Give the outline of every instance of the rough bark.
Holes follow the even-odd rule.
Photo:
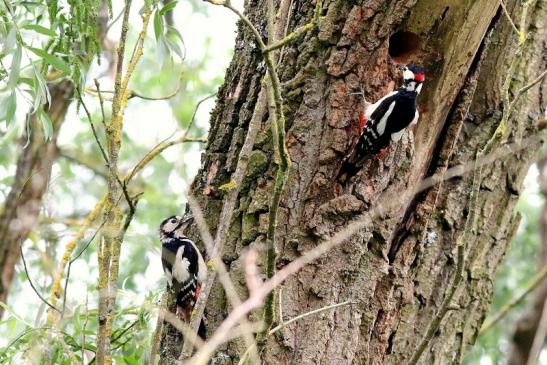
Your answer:
[[[300,271],[282,285],[284,319],[330,304],[350,300],[358,303],[293,323],[269,339],[262,356],[266,364],[397,364],[409,360],[444,298],[455,272],[456,242],[462,237],[468,209],[475,209],[477,221],[468,234],[464,277],[454,297],[452,306],[419,361],[425,364],[459,364],[467,346],[473,343],[490,301],[494,274],[517,224],[512,213],[524,176],[539,147],[538,141],[483,168],[475,207],[468,204],[473,174],[455,178],[406,200],[404,193],[431,174],[473,160],[477,151],[485,146],[500,121],[502,110],[500,90],[515,45],[515,35],[500,14],[498,0],[448,0],[348,1],[325,1],[323,18],[318,28],[282,50],[279,69],[287,119],[287,143],[293,164],[280,209],[278,232],[278,269],[341,229],[356,216],[379,205],[387,208],[340,247]],[[249,31],[240,25],[235,55],[218,96],[218,105],[212,116],[208,146],[192,190],[200,200],[212,230],[216,227],[223,196],[218,187],[229,181],[257,99],[265,68]],[[364,89],[367,100],[376,100],[400,82],[395,64],[411,61],[425,65],[427,79],[420,100],[421,119],[413,131],[407,133],[388,156],[368,161],[356,180],[342,188],[333,178],[354,134],[362,97],[347,94]],[[274,172],[270,127],[265,114],[263,128],[256,141],[223,257],[242,295],[246,294],[242,272],[242,252],[248,245],[264,249]],[[532,18],[533,33],[514,75],[521,86],[538,75],[544,61],[546,32],[540,21],[546,16],[546,0],[539,0]],[[520,141],[537,132],[536,124],[541,111],[545,81],[521,100],[511,121],[510,141]],[[209,331],[213,331],[229,310],[219,285],[212,292],[206,312]],[[314,4],[310,1],[293,0],[288,14],[289,30],[307,23],[312,16]],[[261,29],[265,29],[265,0],[246,3],[247,16]],[[243,343],[235,340],[216,355],[226,363],[236,362],[244,349]],[[492,42],[487,46],[484,35],[493,27]],[[179,346],[170,344],[163,353],[178,352]],[[483,64],[478,59],[487,51]],[[508,1],[510,10],[516,1]]]
[[[535,364],[539,353],[537,350],[541,350],[542,346],[534,351],[534,342],[544,344],[545,332],[547,297],[547,281],[544,281],[534,292],[531,302],[521,317],[517,320],[515,328],[507,354],[507,359],[506,363],[509,365],[520,365]],[[541,251],[538,262],[538,270],[542,270],[547,263],[547,206],[544,205],[540,218],[540,230],[542,242]],[[547,160],[543,159],[539,164],[540,169],[539,182],[544,197],[547,193]]]

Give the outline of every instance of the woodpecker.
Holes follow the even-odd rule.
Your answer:
[[[202,255],[193,241],[186,237],[184,232],[188,225],[192,221],[192,216],[185,219],[179,216],[172,216],[161,222],[159,230],[160,240],[162,244],[162,264],[169,288],[175,292],[177,300],[177,307],[176,314],[187,322],[189,322],[193,308],[200,294],[202,284],[205,280],[207,275],[207,269]],[[205,339],[205,327],[202,319],[198,333],[201,338]]]
[[[388,150],[391,143],[399,141],[408,126],[417,123],[419,116],[417,108],[417,98],[422,88],[425,77],[424,68],[413,64],[409,64],[405,66],[397,66],[403,73],[404,84],[396,90],[386,95],[373,104],[365,102],[365,109],[360,118],[360,123],[364,126],[357,142],[343,161],[339,174],[339,179],[345,181],[358,172],[367,157],[374,155],[382,156]]]

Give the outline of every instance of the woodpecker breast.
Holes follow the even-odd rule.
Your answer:
[[[162,240],[162,264],[168,283],[171,288],[177,294],[177,305],[184,309],[193,308],[198,297],[201,286],[207,275],[206,266],[202,256],[193,241],[185,237],[170,237],[167,239]]]

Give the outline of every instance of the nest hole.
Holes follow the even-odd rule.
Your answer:
[[[394,61],[399,63],[403,63],[419,52],[421,41],[419,36],[415,33],[407,31],[399,31],[392,35],[389,40],[389,55]]]

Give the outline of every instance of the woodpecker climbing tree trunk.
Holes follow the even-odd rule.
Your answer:
[[[518,48],[518,37],[501,10],[499,0],[434,0],[358,1],[325,0],[320,25],[280,51],[279,71],[287,121],[287,144],[293,163],[280,206],[277,230],[278,269],[318,245],[361,214],[381,208],[360,231],[338,247],[286,280],[277,296],[285,320],[319,307],[350,300],[355,303],[292,323],[268,339],[261,356],[266,364],[395,364],[410,362],[413,357],[421,364],[460,364],[467,349],[473,344],[490,303],[493,277],[519,222],[513,212],[529,165],[534,161],[540,144],[537,122],[544,111],[546,80],[542,80],[515,104],[514,111],[502,132],[501,145],[496,138],[482,154],[509,107],[502,102],[504,83],[512,100],[518,90],[540,75],[545,64],[547,0],[528,1],[529,36],[510,72],[509,68]],[[216,228],[225,193],[219,188],[231,180],[266,71],[250,30],[240,23],[234,55],[212,116],[209,140],[200,171],[191,188],[201,204],[212,230]],[[362,96],[349,94],[364,90],[367,100],[374,101],[402,82],[394,64],[412,62],[424,65],[427,78],[419,101],[421,120],[385,157],[368,161],[356,179],[342,187],[333,179],[356,131],[358,115],[363,106]],[[276,167],[266,109],[240,192],[223,257],[242,296],[246,294],[242,253],[248,245],[264,249],[269,207]],[[315,2],[277,0],[279,21],[288,19],[288,32],[311,21]],[[229,311],[221,286],[215,284],[206,311],[208,333],[212,333]],[[461,164],[470,171],[408,197],[408,190],[420,186],[422,179]],[[246,13],[259,30],[265,29],[266,0],[247,2]],[[215,356],[224,363],[237,363],[245,344],[238,340],[223,347]],[[437,329],[431,327],[446,295],[454,288],[453,297]],[[162,342],[163,363],[177,356],[181,344]],[[521,13],[520,1],[508,0],[506,6],[517,23]],[[457,244],[464,246],[464,262],[458,255]],[[462,275],[458,286],[452,287],[460,268]],[[421,343],[424,350],[420,357],[415,353]],[[497,159],[481,165],[493,153]],[[276,324],[281,321],[276,307]],[[477,155],[482,163],[472,163]]]

